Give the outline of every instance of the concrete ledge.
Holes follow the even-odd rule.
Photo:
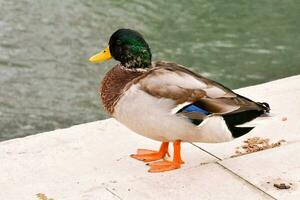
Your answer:
[[[12,140],[0,142],[0,200],[38,200],[37,193],[44,194],[50,199],[58,200],[125,199],[253,199],[300,199],[299,180],[300,182],[300,125],[299,121],[300,111],[300,76],[294,76],[276,81],[237,90],[237,92],[259,101],[269,102],[275,116],[273,120],[256,128],[247,135],[232,142],[220,144],[183,144],[183,157],[186,162],[182,169],[160,174],[151,174],[146,172],[148,168],[144,163],[131,159],[128,155],[134,152],[138,147],[158,149],[159,144],[132,132],[113,119],[104,120],[75,126],[68,128]],[[243,140],[254,136],[258,136],[275,141],[283,138],[288,142],[280,147],[267,150],[234,158],[230,158],[234,153],[236,147],[241,145]],[[279,190],[272,185],[277,181],[291,183],[291,188],[286,190]],[[281,120],[287,116],[287,120]]]

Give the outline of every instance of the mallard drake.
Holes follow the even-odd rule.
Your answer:
[[[137,133],[146,137],[162,142],[159,151],[143,149],[138,149],[136,154],[130,156],[134,158],[146,162],[151,162],[149,172],[162,172],[180,168],[183,162],[181,158],[180,148],[181,142],[194,142],[217,143],[230,141],[247,133],[254,127],[252,126],[240,126],[257,118],[270,110],[268,103],[255,102],[234,92],[226,87],[218,83],[193,72],[178,64],[172,62],[162,61],[151,62],[151,52],[148,45],[140,33],[136,31],[128,29],[120,29],[113,33],[110,38],[108,47],[101,52],[91,57],[90,62],[97,63],[113,58],[120,62],[111,69],[104,77],[100,91],[102,102],[108,114],[127,127]],[[174,148],[173,161],[163,160],[168,153],[169,142],[173,142]]]

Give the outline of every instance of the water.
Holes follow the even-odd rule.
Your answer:
[[[100,81],[107,70],[117,62],[112,61],[99,65],[90,64],[87,60],[91,55],[105,47],[112,32],[119,28],[126,27],[138,30],[144,35],[152,50],[154,60],[161,59],[170,60],[187,66],[198,72],[203,74],[232,88],[236,88],[268,81],[300,73],[300,0],[242,0],[238,1],[228,0],[163,1],[159,0],[147,1],[135,1],[121,0],[117,1],[91,0],[21,0],[0,0],[0,140],[4,140],[70,126],[76,124],[107,118],[101,107],[97,91]]]

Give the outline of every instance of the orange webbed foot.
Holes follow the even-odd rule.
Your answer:
[[[158,151],[149,150],[143,149],[139,149],[137,153],[138,154],[132,154],[131,157],[136,159],[139,160],[146,162],[150,162],[159,160],[164,158],[165,156],[166,155]]]
[[[150,168],[148,171],[149,172],[163,172],[177,169],[181,167],[182,166],[180,165],[184,163],[181,158],[181,152],[180,154],[181,146],[181,142],[180,140],[176,140],[175,142],[174,140],[174,154],[173,161],[169,161],[165,160],[152,163],[149,164]]]
[[[150,168],[148,171],[149,172],[155,173],[156,172],[163,172],[177,169],[181,167],[181,163],[179,162],[177,162],[164,160],[162,161],[160,161],[149,164]]]
[[[150,162],[155,161],[162,159],[167,155],[169,156],[168,149],[168,142],[163,142],[161,146],[159,151],[156,151],[144,149],[139,149],[137,150],[137,154],[132,154],[131,157],[136,159],[139,160],[146,162]]]

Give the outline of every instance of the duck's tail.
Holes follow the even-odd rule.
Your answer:
[[[252,129],[258,125],[270,120],[270,113],[269,115],[270,108],[269,104],[264,102],[263,103],[257,102],[255,103],[262,109],[258,110],[250,110],[239,113],[231,114],[223,116],[224,119],[226,123],[234,138],[240,137],[241,136],[247,133],[252,130]]]
[[[270,114],[270,107],[268,103],[264,102],[255,102],[263,109],[263,113],[259,116],[258,116],[247,122],[242,124],[237,125],[235,126],[240,128],[243,127],[255,127],[259,125],[266,123],[264,122],[268,122],[274,119],[272,118],[275,117]]]
[[[274,115],[267,113],[266,113],[248,122],[238,125],[235,126],[240,128],[243,127],[255,127],[266,123],[271,122],[276,118]]]

